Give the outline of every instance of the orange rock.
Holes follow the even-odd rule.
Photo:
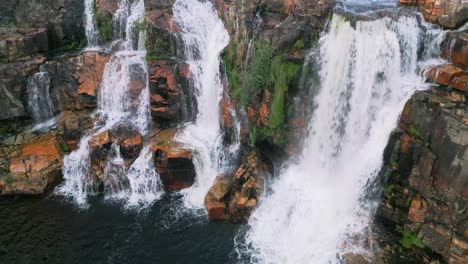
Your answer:
[[[424,199],[417,197],[412,200],[410,210],[409,208],[408,217],[411,221],[418,223],[422,223],[426,217],[427,216],[428,206],[427,202]]]
[[[107,144],[111,142],[110,140],[109,131],[105,131],[92,137],[89,142],[89,145],[92,150],[94,150],[98,148],[103,145]]]
[[[10,160],[10,164],[9,168],[12,179],[11,183],[5,184],[2,194],[39,194],[44,192],[55,184],[60,176],[62,163],[63,154],[61,150],[60,145],[55,135],[47,134],[21,146],[19,150],[14,153]]]
[[[468,92],[468,75],[464,75],[464,76],[457,77],[452,80],[451,85],[453,88],[461,91]]]
[[[430,69],[427,74],[427,78],[432,81],[442,85],[449,85],[454,78],[457,77],[464,75],[465,73],[463,70],[455,66],[451,65],[440,65],[442,66],[437,66]]]
[[[412,141],[412,137],[409,135],[405,133],[404,133],[401,139],[400,146],[400,152],[403,153],[407,153],[409,152],[409,148]]]
[[[95,96],[103,75],[105,65],[109,60],[109,56],[93,51],[87,51],[78,57],[77,67],[74,76],[79,82],[78,94],[85,94],[91,96]]]

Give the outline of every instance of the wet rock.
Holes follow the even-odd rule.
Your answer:
[[[442,44],[441,51],[441,56],[447,60],[452,62],[455,65],[461,67],[468,67],[468,31],[463,31],[461,32],[448,32],[446,37]]]
[[[153,120],[165,122],[170,121],[172,122],[177,121],[180,116],[182,109],[182,101],[183,93],[182,88],[177,77],[177,72],[178,68],[176,64],[170,61],[165,60],[149,61],[150,89],[150,93],[151,113]]]
[[[350,254],[345,254],[344,258],[346,262],[346,264],[367,264],[371,263],[367,261],[362,255],[349,253]]]
[[[127,126],[119,126],[111,130],[111,142],[115,144],[120,146],[120,150],[123,158],[132,159],[136,159],[140,152],[143,147],[143,138],[141,134],[137,129]]]
[[[26,101],[27,81],[28,77],[38,72],[39,70],[39,66],[45,62],[46,58],[42,56],[37,56],[33,57],[26,57],[12,63],[0,64],[0,120],[8,119],[27,116],[28,114],[25,109]]]
[[[61,112],[58,118],[57,124],[58,130],[66,144],[68,148],[68,151],[72,151],[76,149],[81,138],[85,132],[93,126],[93,122],[91,117],[91,111],[65,111]]]
[[[23,57],[27,56],[32,55],[39,52],[44,52],[48,50],[48,41],[47,30],[44,28],[0,28],[0,58],[11,62]]]
[[[55,186],[61,178],[61,171],[63,155],[60,145],[59,140],[55,134],[47,134],[32,139],[28,142],[16,146],[13,151],[9,160],[9,167],[7,172],[3,172],[0,181],[0,195],[23,194],[41,194]]]
[[[194,183],[196,174],[192,158],[193,160],[192,151],[184,147],[175,141],[176,130],[170,129],[166,129],[164,130],[155,130],[150,133],[151,148],[154,153],[154,160],[158,174],[159,174],[165,190],[173,191],[175,190],[179,190],[190,187]]]
[[[71,53],[56,57],[52,60],[46,62],[45,67],[51,78],[51,84],[50,93],[54,104],[54,108],[59,111],[70,110],[79,110],[87,108],[92,108],[96,107],[98,89],[103,76],[103,72],[106,64],[110,57],[108,54],[94,51],[87,51],[80,54]]]
[[[467,261],[466,256],[460,257],[463,246],[467,241],[465,236],[468,225],[468,213],[459,209],[468,207],[468,157],[468,123],[466,117],[466,94],[457,90],[450,91],[434,88],[427,91],[416,92],[406,105],[403,111],[400,124],[401,131],[394,134],[385,152],[385,164],[384,171],[388,178],[379,210],[379,215],[399,225],[407,228],[417,235],[429,249],[443,256],[446,261],[458,260],[452,263],[463,263]],[[461,238],[455,243],[455,237]]]
[[[269,169],[260,159],[255,151],[251,151],[236,172],[231,175],[219,176],[209,191],[205,198],[205,207],[207,208],[208,214],[210,220],[228,220],[232,222],[246,222],[257,205],[260,198],[263,192],[264,184],[264,177],[269,174]]]
[[[453,65],[439,65],[441,66],[436,66],[429,69],[427,73],[427,78],[432,81],[439,84],[443,85],[447,85],[451,84],[451,82],[455,77],[459,77],[468,73],[465,73],[462,69],[457,67]]]
[[[110,57],[106,54],[92,51],[86,51],[76,58],[76,66],[74,76],[77,80],[79,84],[78,91],[78,95],[86,95],[94,97],[97,93],[97,90],[103,77],[104,68]]]

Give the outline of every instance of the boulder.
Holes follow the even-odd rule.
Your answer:
[[[59,141],[56,135],[52,134],[46,134],[33,139],[29,142],[19,145],[15,149],[12,154],[9,163],[9,171],[4,174],[0,181],[0,195],[23,194],[40,194],[54,187],[59,181],[61,177],[61,172],[63,156]]]
[[[135,160],[138,157],[140,152],[143,147],[143,138],[141,134],[137,129],[127,126],[119,126],[111,130],[110,141],[114,144],[120,146],[120,150],[123,158]]]
[[[232,222],[246,222],[257,205],[260,198],[263,192],[264,184],[264,177],[269,174],[269,169],[260,159],[255,151],[251,151],[247,156],[241,165],[235,173],[231,175],[219,176],[213,184],[205,198],[205,207],[207,208],[209,219],[217,221],[224,220],[228,220]]]
[[[465,72],[460,68],[453,65],[441,65],[430,68],[427,72],[427,78],[432,81],[439,84],[448,86],[455,77],[459,77],[463,75],[468,75],[468,73]]]
[[[163,130],[155,130],[150,133],[151,148],[154,153],[154,160],[157,171],[162,181],[164,189],[169,191],[180,190],[192,186],[195,180],[196,173],[195,171],[195,167],[192,160],[193,158],[191,150],[187,149],[179,143],[175,141],[176,131],[172,129],[167,129]]]

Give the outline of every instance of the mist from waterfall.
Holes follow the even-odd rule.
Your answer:
[[[133,126],[142,134],[146,134],[150,123],[149,102],[149,88],[145,46],[146,32],[137,26],[145,20],[145,11],[144,0],[122,0],[114,17],[113,25],[118,25],[116,32],[118,38],[113,41],[113,52],[109,61],[106,65],[98,94],[98,110],[95,116],[97,120],[94,127],[82,138],[77,149],[65,157],[63,171],[65,182],[56,189],[57,193],[70,197],[78,204],[85,205],[89,195],[95,193],[97,180],[90,174],[90,149],[89,142],[92,137],[121,124]],[[113,146],[113,156],[108,157],[107,164],[104,172],[105,178],[105,192],[112,197],[122,197],[132,204],[152,202],[159,197],[162,191],[158,183],[159,178],[151,161],[152,154],[149,150],[149,146],[145,146],[140,155],[128,169],[120,157],[120,150],[117,146]],[[86,33],[93,31],[95,26],[93,23],[87,23]],[[89,46],[93,44],[95,34],[87,34]],[[142,182],[148,184],[146,188],[141,187]],[[134,175],[139,172],[142,175]],[[93,19],[87,17],[88,21]]]
[[[196,0],[176,0],[173,9],[174,15],[173,19],[181,29],[181,35],[184,45],[186,58],[192,73],[191,82],[196,95],[198,107],[198,113],[195,122],[187,126],[178,136],[178,140],[194,150],[194,156],[193,160],[196,170],[197,177],[193,186],[184,191],[187,207],[202,208],[205,195],[217,176],[222,171],[223,163],[223,150],[222,135],[220,125],[220,102],[223,88],[220,77],[220,55],[222,51],[229,43],[229,36],[213,5],[210,1],[203,2]]]
[[[391,132],[395,128],[401,111],[405,103],[416,89],[423,87],[423,80],[416,74],[418,49],[420,44],[420,28],[415,17],[400,17],[397,21],[387,18],[371,21],[357,21],[355,28],[341,16],[335,14],[329,25],[329,31],[323,35],[320,41],[320,86],[313,104],[314,111],[308,126],[309,133],[302,153],[298,159],[284,167],[279,176],[272,184],[271,191],[261,202],[249,221],[250,228],[245,241],[252,263],[340,263],[338,258],[347,252],[360,252],[365,250],[362,244],[366,239],[377,203],[368,199],[366,193],[370,192],[368,183],[377,177],[382,165],[383,153]]]

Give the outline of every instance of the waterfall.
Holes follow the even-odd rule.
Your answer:
[[[99,46],[100,39],[100,35],[98,30],[96,21],[94,13],[95,13],[95,1],[97,0],[84,0],[85,7],[84,11],[85,23],[85,29],[87,41],[88,48],[94,48]]]
[[[222,22],[219,18],[212,3],[208,1],[202,2],[195,0],[176,0],[173,9],[175,22],[180,26],[182,31],[181,36],[184,43],[186,57],[192,72],[192,84],[195,91],[198,104],[198,114],[194,123],[188,125],[182,133],[178,135],[177,139],[194,150],[194,162],[197,176],[195,184],[185,192],[186,204],[190,207],[201,208],[206,194],[221,169],[222,145],[222,136],[219,122],[220,110],[219,104],[223,90],[220,78],[220,54],[229,42],[229,36]]]
[[[85,205],[87,201],[87,196],[96,189],[96,179],[90,176],[90,152],[89,141],[93,136],[110,129],[119,124],[131,125],[139,130],[144,136],[150,123],[149,104],[149,88],[145,46],[146,34],[138,24],[144,21],[145,15],[144,0],[122,0],[114,18],[114,24],[121,25],[118,39],[114,40],[114,50],[108,63],[106,64],[98,95],[98,108],[96,125],[80,141],[79,148],[68,155],[64,159],[63,173],[65,182],[57,188],[57,193],[71,197],[78,204]],[[105,172],[105,191],[113,195],[120,193],[126,194],[124,198],[134,201],[139,199],[134,197],[139,194],[146,195],[144,189],[135,187],[132,180],[136,171],[155,170],[148,158],[148,148],[141,152],[135,162],[139,167],[126,168],[120,156],[119,148],[114,145],[114,156],[108,158]],[[156,181],[158,176],[155,171],[152,173],[146,173],[138,177],[150,177],[147,182]],[[156,198],[152,187],[149,194]],[[139,200],[149,201],[145,197]],[[142,160],[149,161],[144,164]],[[91,39],[87,41],[92,44]]]
[[[339,263],[339,256],[347,252],[365,251],[360,242],[365,239],[377,203],[366,198],[366,193],[371,191],[366,184],[378,176],[382,163],[383,152],[391,132],[395,127],[404,104],[415,90],[423,87],[421,78],[416,75],[417,55],[420,31],[416,18],[402,17],[395,21],[388,18],[371,21],[358,21],[354,29],[342,16],[334,15],[328,31],[320,40],[321,69],[320,74],[321,86],[314,100],[315,108],[310,121],[308,137],[305,141],[303,152],[296,162],[285,167],[271,186],[271,191],[262,201],[248,223],[250,227],[246,239],[253,262],[268,263]]]
[[[35,124],[39,124],[50,120],[53,116],[54,111],[53,106],[49,92],[50,84],[50,78],[47,72],[39,72],[29,77],[27,83],[28,103],[29,111],[31,112]]]

